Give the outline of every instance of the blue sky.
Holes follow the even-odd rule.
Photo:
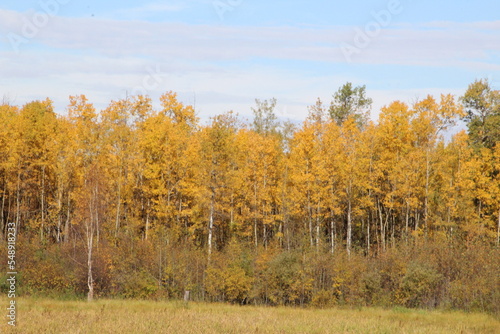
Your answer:
[[[64,113],[70,95],[84,94],[99,108],[105,108],[109,101],[144,92],[157,101],[160,94],[170,90],[176,91],[183,102],[195,105],[201,119],[233,109],[244,117],[250,117],[254,99],[278,98],[278,117],[301,121],[307,116],[307,107],[320,98],[328,104],[333,93],[346,81],[366,86],[367,93],[374,101],[372,115],[375,120],[380,108],[394,100],[412,103],[431,94],[451,93],[460,96],[471,82],[478,78],[489,78],[495,89],[500,89],[500,1],[434,1],[400,0],[368,1],[268,1],[252,0],[121,1],[42,0],[33,1],[3,1],[0,7],[0,95],[18,106],[35,99],[52,98],[58,112]]]

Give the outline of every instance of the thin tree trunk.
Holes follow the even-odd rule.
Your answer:
[[[179,203],[176,216],[177,224],[179,227],[180,229],[181,225],[181,221],[182,203],[182,198],[181,194],[178,194],[179,198]],[[233,222],[233,213],[231,208],[231,225]],[[232,204],[232,198],[231,200],[231,206]]]
[[[2,222],[1,229],[2,239],[3,239],[6,221],[5,222],[5,217],[4,213],[5,207],[6,191],[7,183],[5,179],[2,195],[2,204],[0,213],[1,217],[1,224]]]
[[[265,199],[263,199],[262,203],[262,207],[263,227],[263,231],[264,229],[263,238],[264,246],[267,251],[268,242],[267,231],[267,211],[265,208],[265,203],[266,205]],[[263,192],[266,193],[267,189],[267,174],[264,174],[263,187]],[[263,169],[266,170],[266,169],[267,168]]]
[[[20,190],[21,174],[20,165],[19,168],[17,181],[16,200],[16,235],[20,226]]]
[[[430,171],[429,150],[427,150],[426,153],[426,175],[425,192],[424,213],[424,218],[425,232],[427,235],[428,229],[428,203],[429,185]]]
[[[94,211],[94,206],[96,205],[95,200],[96,193],[93,188],[91,197],[89,203],[89,211],[90,215],[86,222],[87,251],[87,265],[88,273],[87,277],[88,291],[87,298],[88,302],[92,302],[94,295],[94,285],[93,274],[92,270],[93,260],[92,256],[93,254],[94,232],[94,225],[95,227],[94,218],[95,220]]]
[[[95,229],[96,235],[96,248],[98,248],[100,239],[100,235],[99,218],[98,206],[99,190],[98,186],[96,186],[95,189],[95,199],[94,208],[95,222],[93,228]]]
[[[320,234],[320,202],[318,202],[316,217],[316,251],[319,252]]]
[[[233,226],[234,222],[234,195],[235,194],[231,193],[231,199],[230,216],[230,226]]]
[[[335,224],[333,216],[333,212],[332,211],[330,225],[330,229],[331,237],[330,235],[331,241],[331,253],[334,254],[335,242],[335,237],[334,224]]]
[[[384,244],[384,250],[388,249],[387,248],[388,241],[387,240],[388,238],[387,231],[389,220],[391,216],[391,210],[389,210],[389,211],[386,215],[385,221],[383,226]]]
[[[160,246],[159,249],[159,254],[158,271],[159,278],[158,281],[158,289],[159,287],[160,289],[163,276],[162,274],[163,270],[162,265],[162,248],[164,248]]]
[[[391,236],[392,248],[395,249],[395,217],[393,214],[392,219],[392,229]]]
[[[285,234],[286,232],[286,237],[287,249],[289,252],[290,248],[290,234],[288,221],[287,210],[287,200],[286,195],[287,191],[286,187],[288,176],[288,167],[289,166],[285,165],[285,171],[283,176],[282,187],[282,201],[283,219],[284,229],[283,233]]]
[[[349,197],[348,202],[347,222],[347,253],[350,258],[351,249],[352,235],[352,215],[351,200]]]
[[[370,217],[368,217],[367,222],[367,256],[371,255],[370,254],[370,241],[371,243],[370,236],[370,224],[371,220]],[[370,211],[371,213],[371,210]]]
[[[257,206],[258,208],[257,201],[257,186],[255,181],[254,186],[254,241],[255,247],[257,250],[258,244],[258,235],[257,216]]]
[[[406,203],[405,224],[405,240],[406,244],[408,243],[409,229],[409,209],[410,211],[409,205],[410,204]]]
[[[265,249],[267,249],[267,225],[265,222],[263,225],[263,241]]]
[[[317,218],[316,231],[316,249],[317,253],[319,252],[320,240],[320,230],[319,217]]]
[[[45,166],[42,167],[42,171],[41,200],[41,218],[40,235],[40,239],[42,243],[43,241],[44,235],[45,215],[45,210],[44,206],[45,198]]]
[[[213,235],[214,217],[214,202],[213,193],[212,196],[210,206],[209,226],[208,231],[208,260],[209,262],[211,257],[212,251],[212,241]]]
[[[120,228],[120,218],[121,200],[121,175],[120,175],[118,183],[118,195],[116,212],[115,223],[115,238],[117,237],[119,226]]]
[[[419,230],[418,229],[420,216],[419,215],[417,209],[415,209],[415,231]]]
[[[59,243],[61,242],[61,236],[62,216],[62,197],[63,195],[61,187],[63,186],[59,185],[57,205],[58,207],[58,214],[57,225],[56,238],[56,242]]]
[[[498,215],[497,232],[497,247],[500,246],[500,207],[499,209]]]
[[[386,250],[385,245],[385,233],[383,219],[382,209],[378,200],[378,207],[380,226],[380,237],[382,246],[382,250],[384,251]]]
[[[93,239],[93,228],[89,228],[89,226],[87,230],[88,237],[88,245],[87,243],[88,249],[87,253],[88,257],[87,259],[88,271],[88,278],[87,282],[88,286],[88,293],[87,298],[88,302],[92,302],[94,295],[94,283],[92,269],[92,261]],[[89,223],[92,224],[92,222]]]
[[[280,235],[279,240],[280,247],[283,248],[283,238],[284,234],[283,227],[283,222],[280,222],[279,225],[279,231]]]
[[[312,211],[310,197],[310,193],[308,190],[308,203],[307,207],[308,215],[308,227],[309,231],[310,247],[312,248],[314,244],[313,240],[312,223]]]
[[[146,210],[146,217],[145,230],[145,234],[144,239],[147,240],[148,238],[150,224],[149,217],[150,212],[149,211],[150,203],[150,199],[148,199],[148,204]]]
[[[67,209],[65,225],[64,230],[64,241],[65,243],[69,242],[69,231],[70,213],[70,194],[68,190],[68,198]]]

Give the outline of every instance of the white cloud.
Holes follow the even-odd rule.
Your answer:
[[[342,42],[355,46],[356,27],[337,26],[319,29],[290,27],[250,27],[191,25],[182,23],[155,23],[143,21],[121,21],[93,18],[75,18],[53,17],[50,23],[39,32],[33,41],[51,48],[67,50],[89,50],[103,55],[116,56],[131,56],[142,55],[158,59],[188,59],[194,61],[216,61],[250,59],[255,58],[288,59],[342,63],[346,60],[339,47]],[[381,30],[380,34],[370,39],[368,45],[352,56],[353,63],[382,64],[400,64],[430,66],[468,66],[471,61],[482,61],[486,67],[490,66],[491,54],[500,55],[500,22],[469,23],[436,22],[414,26],[405,24],[397,25]],[[0,10],[0,31],[9,31],[18,33],[22,31],[22,14],[10,11]],[[141,8],[146,11],[159,7],[166,9],[176,9],[178,4],[165,6],[153,2]]]
[[[155,23],[144,21],[121,21],[97,18],[77,18],[54,17],[26,44],[20,45],[20,54],[15,54],[4,37],[4,44],[0,46],[0,93],[15,96],[19,102],[48,97],[53,98],[61,110],[67,105],[68,95],[85,93],[99,108],[144,84],[149,68],[160,68],[162,82],[147,91],[154,99],[167,90],[177,91],[186,102],[193,103],[195,94],[198,108],[203,117],[232,109],[248,116],[255,99],[278,98],[279,116],[303,120],[307,114],[307,106],[313,104],[318,96],[328,105],[333,91],[346,81],[364,83],[369,76],[356,78],[346,76],[346,61],[338,46],[342,43],[352,43],[357,27],[337,26],[318,28],[224,26],[191,25],[182,23]],[[500,21],[471,23],[435,22],[417,25],[398,24],[382,30],[379,35],[371,39],[369,45],[353,57],[353,63],[370,65],[389,64],[432,67],[444,67],[493,72],[500,71]],[[421,98],[430,93],[455,93],[437,88],[405,90],[391,89],[369,92],[375,101],[374,111],[397,98],[407,102],[419,94]],[[31,15],[0,9],[0,33],[5,36],[9,33],[23,34],[23,18],[30,20]],[[172,2],[168,5],[156,2],[147,4],[139,9],[144,12],[183,10],[183,2]],[[338,73],[306,72],[309,62],[322,62],[339,69]],[[289,65],[274,66],[264,60],[281,61],[294,60],[303,65],[299,69]]]

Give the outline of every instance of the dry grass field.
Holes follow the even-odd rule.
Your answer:
[[[8,325],[5,315],[0,326],[0,333],[51,333],[101,333],[250,333],[415,333],[500,333],[500,322],[492,316],[472,313],[397,309],[388,310],[377,308],[347,309],[340,308],[324,309],[300,309],[296,308],[239,306],[220,304],[190,303],[186,306],[181,302],[163,302],[120,300],[101,300],[91,303],[83,301],[62,301],[46,299],[18,298],[17,325],[14,329]],[[8,301],[3,297],[1,304],[6,306]]]

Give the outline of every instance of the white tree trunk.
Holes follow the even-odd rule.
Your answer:
[[[90,231],[90,237],[88,240],[88,250],[87,254],[88,256],[87,260],[88,270],[88,278],[87,282],[88,286],[88,292],[87,299],[89,302],[93,301],[94,293],[94,283],[92,271],[92,259],[93,239],[93,233],[94,232]]]
[[[210,258],[212,253],[212,240],[213,236],[214,214],[214,210],[213,195],[212,198],[210,206],[209,229],[208,227],[208,259],[210,262]]]
[[[346,245],[348,257],[349,255],[349,258],[351,253],[352,233],[352,214],[351,201],[352,200],[348,199],[348,203],[347,222],[347,238],[346,242],[347,246]]]
[[[500,209],[499,207],[498,217],[497,234],[497,247],[500,246]]]

